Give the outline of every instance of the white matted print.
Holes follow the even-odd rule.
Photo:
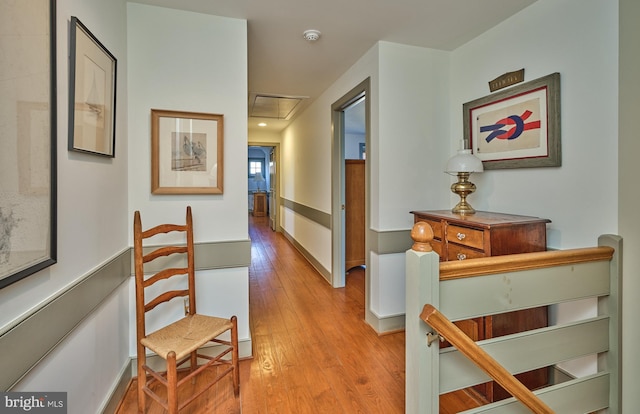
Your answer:
[[[484,161],[499,159],[527,158],[544,156],[548,156],[547,133],[546,89],[540,89],[525,95],[506,101],[501,101],[475,109],[471,118],[472,128],[476,133],[474,151],[476,156]]]
[[[152,194],[223,194],[223,115],[213,114],[159,110],[152,109]]]
[[[482,160],[485,169],[561,166],[560,127],[560,78],[558,72],[545,77],[463,104],[465,139],[476,156]]]
[[[116,80],[117,60],[80,21],[77,17],[72,16],[70,26],[70,59],[69,127],[68,150],[82,152],[109,157],[115,157],[115,128]]]

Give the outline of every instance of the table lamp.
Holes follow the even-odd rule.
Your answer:
[[[257,187],[257,191],[259,192],[261,191],[260,186],[261,183],[265,181],[265,180],[262,174],[262,173],[258,173],[260,172],[254,174],[254,180],[256,183]]]
[[[471,205],[467,203],[466,198],[469,194],[473,193],[476,189],[476,185],[469,181],[469,177],[472,172],[483,172],[483,165],[481,160],[472,154],[470,149],[460,149],[457,154],[449,159],[446,166],[445,172],[451,175],[457,175],[458,181],[451,186],[451,191],[460,196],[460,201],[451,211],[458,214],[473,214],[476,212]]]

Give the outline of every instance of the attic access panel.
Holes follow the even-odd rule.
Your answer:
[[[291,118],[294,113],[301,107],[301,102],[307,97],[285,96],[277,96],[256,94],[252,96],[250,103],[250,116],[253,117],[270,118],[287,120]]]

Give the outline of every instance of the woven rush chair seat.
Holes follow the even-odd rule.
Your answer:
[[[236,315],[229,318],[199,314],[196,310],[195,269],[193,227],[191,207],[187,207],[186,224],[160,224],[143,231],[139,211],[134,212],[134,248],[136,295],[137,379],[138,413],[145,413],[147,408],[147,396],[160,405],[170,414],[175,414],[228,375],[232,375],[233,394],[236,399],[239,395],[238,331]],[[184,306],[185,317],[171,322],[149,334],[146,329],[146,313],[157,312],[170,308],[157,306],[176,300],[174,306]],[[178,233],[184,235],[186,243],[173,245],[144,246],[142,242],[165,233]],[[215,370],[197,390],[178,399],[178,389],[190,380],[194,384],[199,374],[209,369]],[[147,349],[166,361],[166,372],[156,371],[147,365]],[[156,292],[164,284],[178,290],[167,290],[152,295],[145,290],[153,285]],[[178,367],[184,365],[188,373],[178,380]],[[199,353],[201,347],[212,344],[207,353]],[[162,387],[151,387],[155,384],[160,384],[167,390],[162,394]],[[161,314],[154,313],[155,320],[161,320]],[[223,339],[225,332],[229,332],[228,339]],[[205,360],[205,364],[199,365],[199,360]]]
[[[177,360],[180,360],[201,347],[226,331],[232,329],[232,323],[227,319],[196,314],[187,316],[174,323],[156,331],[141,340],[142,345],[151,350],[164,359],[167,359],[170,352],[175,352]]]

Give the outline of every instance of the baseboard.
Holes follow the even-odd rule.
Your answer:
[[[365,314],[365,321],[375,330],[378,335],[384,335],[399,332],[405,330],[405,319],[406,319],[404,314],[400,315],[385,317],[379,317],[372,312],[368,311]]]
[[[99,413],[106,414],[111,414],[116,412],[127,391],[127,389],[132,378],[132,366],[133,360],[129,359],[128,363],[124,365],[113,388],[109,394],[103,409],[98,411]]]
[[[288,241],[289,241],[311,265],[317,272],[331,284],[331,275],[329,271],[323,267],[321,263],[310,253],[301,245],[295,240],[295,238],[285,230],[283,230],[283,234]]]

